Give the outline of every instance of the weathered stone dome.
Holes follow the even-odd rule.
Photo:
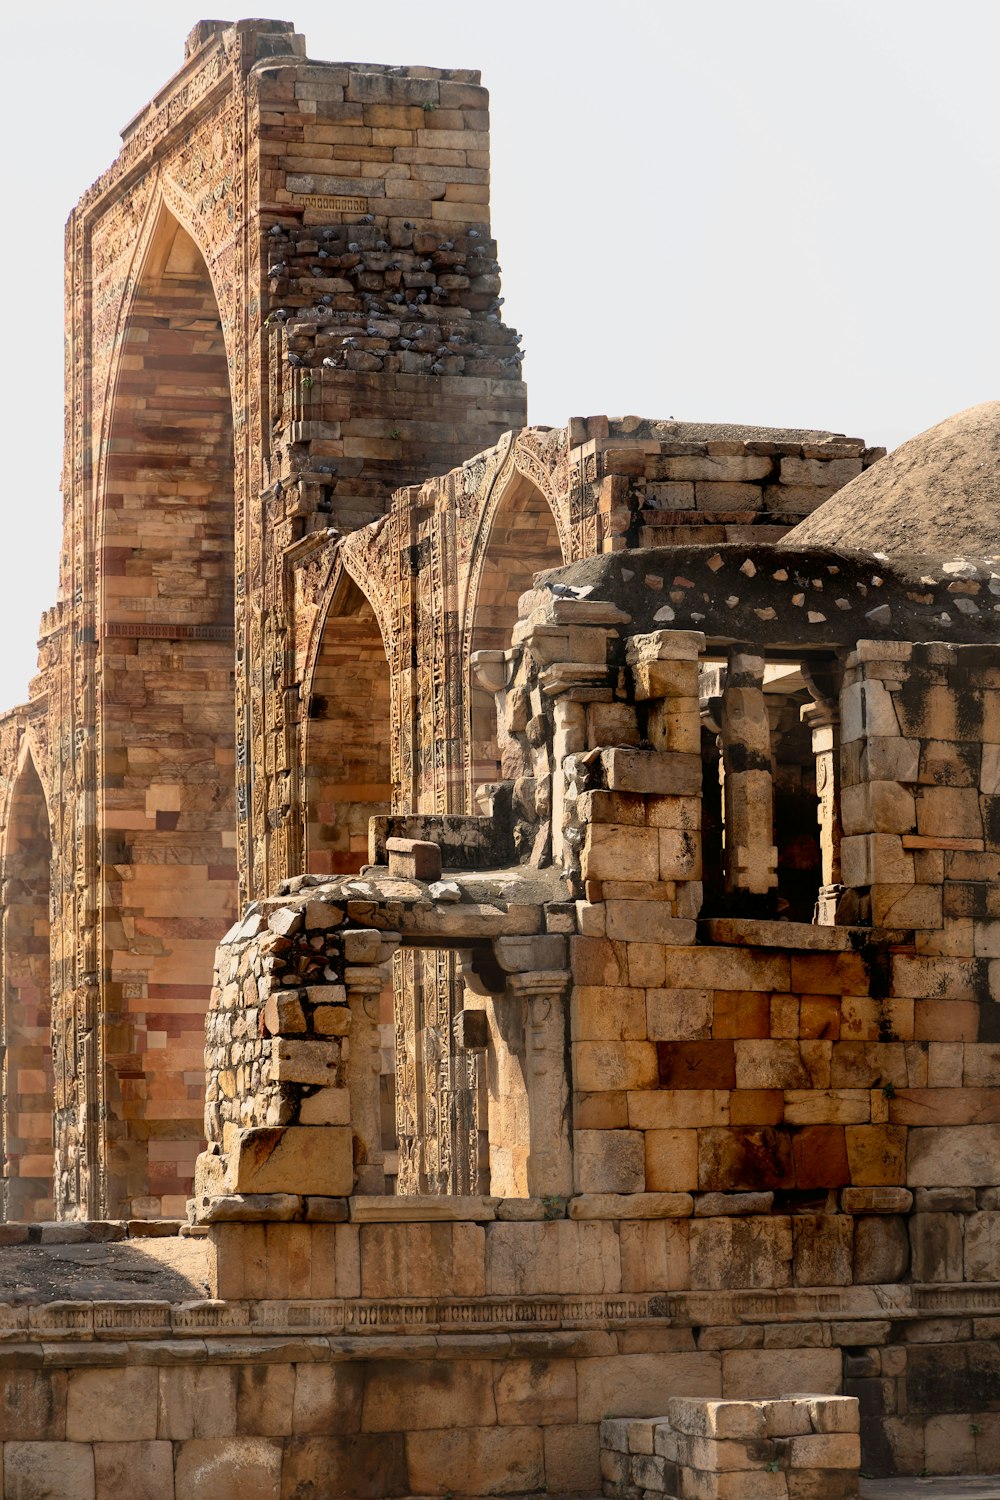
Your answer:
[[[782,539],[779,545],[791,548],[829,546],[901,556],[989,556],[1000,553],[1000,401],[991,401],[964,410],[906,442],[842,488]]]

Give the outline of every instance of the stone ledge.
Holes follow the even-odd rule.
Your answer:
[[[502,1200],[496,1197],[476,1196],[439,1196],[425,1195],[409,1197],[364,1195],[351,1197],[348,1201],[351,1222],[358,1223],[384,1222],[431,1222],[454,1221],[492,1222],[496,1219],[498,1206]]]

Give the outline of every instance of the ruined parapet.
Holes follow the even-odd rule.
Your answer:
[[[664,1496],[666,1500],[685,1500],[696,1494],[700,1500],[776,1500],[813,1496],[828,1500],[853,1500],[858,1495],[860,1462],[859,1405],[856,1397],[805,1394],[769,1400],[720,1400],[677,1396],[666,1402],[664,1417],[604,1420],[601,1424],[602,1494],[624,1500],[650,1500],[650,1496]]]

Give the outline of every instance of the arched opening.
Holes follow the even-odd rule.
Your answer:
[[[380,630],[371,607],[361,590],[344,574],[336,588],[325,619],[313,679],[305,710],[305,871],[323,874],[356,873],[368,858],[368,830],[370,817],[390,812],[393,791],[391,761],[391,689],[389,668]]]
[[[220,314],[207,266],[191,237],[164,208],[151,241],[124,332],[109,431],[100,536],[102,862],[105,870],[104,920],[110,1161],[114,1164],[108,1211],[142,1216],[183,1214],[202,1134],[204,1029],[215,946],[235,915],[234,523],[233,412]]]
[[[520,474],[509,486],[491,522],[474,598],[470,599],[471,628],[470,652],[507,649],[518,614],[518,599],[531,586],[534,574],[564,563],[553,513],[540,490]],[[481,783],[495,781],[500,775],[495,703],[491,694],[480,686],[466,664],[469,698],[471,790]]]
[[[12,790],[5,849],[3,897],[4,1016],[3,1111],[7,1219],[34,1222],[53,1218],[53,1118],[54,1098],[51,1029],[50,906],[51,838],[46,799],[33,762],[28,756]]]

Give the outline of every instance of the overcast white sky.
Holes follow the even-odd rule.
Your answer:
[[[461,6],[449,0],[379,0],[379,4],[300,0],[288,11],[316,58],[479,67],[492,94],[493,223],[504,273],[505,314],[524,334],[531,421],[553,424],[594,412],[827,427],[891,446],[956,410],[997,395],[1000,138],[995,70],[1000,52],[1000,5],[991,0],[622,0],[517,0]],[[72,203],[117,153],[119,129],[181,63],[184,36],[204,11],[176,0],[73,1],[26,12],[8,51],[0,102],[4,168],[6,453],[0,585],[4,650],[0,665],[0,709],[23,699],[34,664],[38,615],[55,597],[60,516],[58,488],[62,434],[62,230]]]

